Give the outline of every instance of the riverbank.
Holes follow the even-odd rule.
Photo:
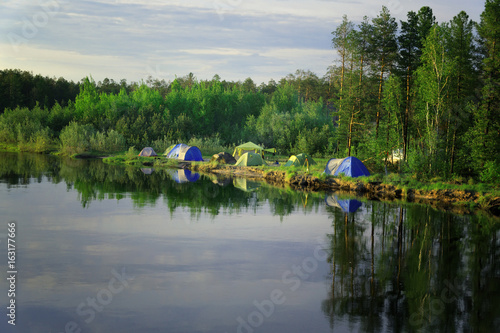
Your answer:
[[[198,172],[249,178],[265,181],[274,186],[283,187],[287,186],[295,190],[310,191],[321,191],[342,192],[364,197],[370,200],[389,201],[399,200],[430,205],[435,208],[462,214],[467,214],[479,209],[487,211],[493,215],[500,216],[500,196],[497,192],[489,193],[470,190],[468,186],[454,185],[447,189],[441,189],[411,188],[402,184],[384,183],[380,181],[372,181],[367,177],[351,178],[347,177],[317,176],[305,173],[294,173],[290,174],[285,171],[272,169],[274,167],[237,167],[226,165],[219,165],[211,163],[186,163],[181,166]]]
[[[441,182],[429,183],[422,183],[418,181],[404,178],[392,174],[386,177],[379,175],[355,178],[327,176],[318,171],[322,167],[311,168],[310,173],[304,168],[293,167],[289,168],[270,166],[248,167],[239,167],[211,162],[182,162],[156,157],[144,157],[120,155],[102,159],[105,163],[133,165],[138,167],[173,168],[181,168],[207,174],[217,175],[221,177],[240,177],[265,182],[271,185],[279,187],[288,187],[294,190],[309,191],[341,192],[363,197],[370,200],[389,201],[399,200],[429,205],[437,209],[463,214],[468,214],[480,210],[485,211],[492,215],[500,217],[500,191],[486,187],[480,184],[473,185],[466,183],[445,183]]]

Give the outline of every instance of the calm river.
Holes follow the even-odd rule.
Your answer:
[[[218,179],[181,170],[140,169],[106,165],[99,160],[68,160],[42,155],[0,153],[0,289],[0,304],[3,310],[0,320],[0,332],[215,332],[220,333],[285,332],[496,332],[500,326],[500,224],[487,215],[461,216],[436,211],[426,206],[368,201],[327,194],[294,192],[240,179]]]

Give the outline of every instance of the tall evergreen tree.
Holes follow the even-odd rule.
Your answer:
[[[411,94],[413,83],[413,75],[420,63],[421,43],[418,27],[418,17],[416,13],[410,10],[407,15],[407,21],[401,21],[401,33],[398,39],[400,47],[399,52],[399,57],[398,61],[400,70],[405,73],[405,109],[403,123],[403,159],[406,160],[408,145],[408,132],[411,104]]]
[[[427,6],[423,6],[417,14],[417,25],[419,40],[419,49],[421,50],[423,44],[433,26],[437,23],[435,17],[431,8]],[[421,55],[421,53],[418,54]]]
[[[457,136],[461,136],[469,126],[470,122],[469,115],[467,111],[467,104],[472,101],[476,103],[474,94],[478,84],[478,74],[476,68],[477,50],[474,40],[474,30],[475,24],[463,10],[450,21],[450,33],[447,44],[449,57],[453,60],[455,65],[450,84],[449,97],[450,102],[448,120],[446,127],[447,133],[446,152],[449,157],[450,165],[449,173],[453,175],[455,167],[457,145]]]
[[[373,33],[371,42],[372,50],[373,62],[377,72],[379,73],[378,96],[377,110],[376,115],[376,134],[378,137],[378,131],[381,115],[382,107],[381,103],[382,99],[384,76],[386,73],[391,71],[397,56],[397,48],[398,48],[396,35],[398,27],[396,20],[391,16],[387,7],[383,6],[379,15],[372,20],[373,28]]]
[[[333,35],[332,42],[334,48],[336,49],[340,56],[341,69],[340,78],[340,82],[339,111],[342,111],[342,101],[344,92],[344,88],[346,67],[348,61],[352,50],[351,43],[351,38],[354,27],[353,23],[349,20],[345,14],[342,22],[332,34]]]
[[[485,8],[481,16],[481,21],[478,30],[484,44],[485,56],[483,63],[483,70],[484,86],[482,90],[482,100],[481,104],[474,113],[474,126],[471,130],[472,138],[472,151],[473,159],[477,171],[492,173],[500,174],[500,49],[499,45],[500,41],[500,0],[486,0]]]

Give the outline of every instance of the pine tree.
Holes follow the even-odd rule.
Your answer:
[[[482,90],[482,102],[474,114],[474,126],[470,132],[472,139],[472,153],[475,166],[477,172],[486,171],[484,166],[488,166],[498,173],[500,168],[500,49],[499,45],[500,41],[500,0],[486,0],[485,8],[481,16],[481,21],[478,30],[484,44],[485,56],[483,63],[483,68],[484,86]]]
[[[413,83],[413,75],[420,62],[420,56],[419,56],[421,44],[418,29],[418,17],[416,13],[410,10],[407,15],[407,21],[401,21],[401,33],[398,39],[400,47],[398,63],[401,71],[404,71],[405,75],[405,108],[403,124],[403,159],[406,160],[408,145],[408,138],[409,140],[408,129],[410,120],[411,94]]]
[[[373,33],[371,43],[371,50],[374,64],[379,75],[378,95],[378,99],[376,117],[376,134],[378,138],[378,130],[381,117],[382,105],[381,106],[383,88],[384,76],[386,73],[391,71],[397,56],[397,40],[396,36],[398,25],[395,18],[391,17],[390,12],[384,5],[379,15],[372,20],[373,26]]]
[[[450,105],[449,109],[448,122],[446,126],[447,132],[446,152],[450,162],[449,173],[453,174],[455,170],[455,166],[457,146],[457,138],[463,134],[470,124],[469,114],[467,111],[467,104],[470,102],[475,102],[475,91],[478,84],[478,74],[476,70],[477,49],[474,40],[474,28],[476,24],[472,21],[464,11],[462,11],[450,21],[450,34],[447,42],[448,55],[453,60],[455,65],[450,84],[449,95],[449,99]]]

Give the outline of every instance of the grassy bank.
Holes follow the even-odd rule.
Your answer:
[[[258,174],[264,179],[269,173],[282,174],[286,182],[298,177],[309,177],[324,181],[328,179],[335,179],[343,183],[360,184],[383,184],[392,186],[396,189],[400,189],[404,195],[412,191],[432,192],[430,191],[461,191],[474,192],[496,196],[500,196],[500,184],[494,184],[476,183],[471,179],[456,178],[451,180],[444,180],[436,178],[429,181],[418,179],[413,175],[407,175],[394,173],[384,174],[374,174],[368,177],[353,178],[340,176],[331,176],[323,173],[325,164],[329,159],[315,159],[317,163],[308,167],[285,167],[284,162],[288,159],[284,156],[276,156],[271,160],[267,160],[268,165],[277,160],[281,165],[277,166],[273,165],[253,167],[250,168],[221,165],[211,162],[182,162],[189,164],[191,168],[201,172],[213,172],[218,169],[218,173],[224,173],[224,169],[228,173],[237,173],[246,169]],[[179,167],[179,161],[166,159],[162,156],[154,157],[138,157],[138,151],[132,149],[128,151],[110,157],[104,158],[104,162],[111,164],[123,164],[141,166],[153,166],[158,168],[165,167]],[[206,158],[210,157],[203,155]]]

